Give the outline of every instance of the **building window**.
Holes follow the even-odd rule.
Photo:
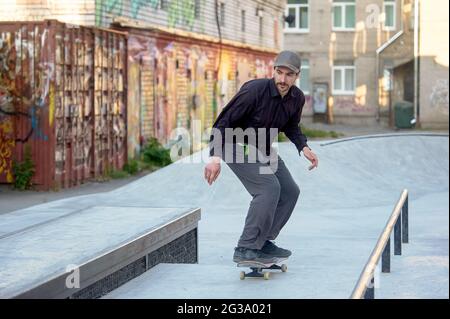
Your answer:
[[[286,22],[285,25],[285,32],[309,32],[309,7],[308,0],[289,0],[286,9],[286,16],[294,17],[290,23]]]
[[[241,31],[244,32],[246,31],[246,21],[245,18],[246,20],[245,12],[246,14],[245,10],[242,10],[241,13]]]
[[[168,0],[161,0],[160,2],[160,6],[161,10],[167,11],[169,6]]]
[[[302,90],[304,94],[310,94],[311,89],[310,85],[310,69],[309,60],[305,59],[301,59],[301,70],[299,78],[296,83],[297,87],[298,87]]]
[[[353,95],[355,92],[356,82],[355,71],[355,67],[353,61],[335,61],[332,70],[332,80],[333,88],[332,93],[336,95]]]
[[[396,26],[396,5],[395,0],[385,0],[384,3],[384,29],[387,30],[395,30]]]
[[[393,69],[391,68],[384,68],[383,73],[383,82],[382,82],[384,90],[387,91],[392,91],[393,87],[392,83],[393,73]]]
[[[220,3],[219,6],[219,14],[220,22],[220,26],[224,27],[225,25],[225,3]]]
[[[259,36],[262,37],[263,35],[263,17],[259,17]]]
[[[195,19],[199,19],[200,17],[201,4],[200,1],[202,0],[195,0],[194,7],[194,15]]]
[[[332,16],[333,24],[333,31],[350,31],[355,29],[356,18],[355,13],[355,1],[349,0],[333,0],[333,12]]]

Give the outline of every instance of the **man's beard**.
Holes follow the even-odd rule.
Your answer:
[[[283,90],[285,90],[289,88],[289,86],[285,83],[280,82],[276,84],[278,85],[276,86],[278,86]]]

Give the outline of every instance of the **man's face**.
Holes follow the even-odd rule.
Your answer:
[[[283,96],[288,92],[292,85],[294,85],[296,80],[297,80],[299,74],[296,73],[290,69],[289,68],[280,66],[281,67],[275,67],[274,72],[274,78],[276,86],[281,95]]]

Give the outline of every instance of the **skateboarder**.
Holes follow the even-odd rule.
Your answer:
[[[294,85],[300,73],[300,58],[295,52],[283,51],[275,58],[273,79],[256,79],[245,83],[238,92],[224,108],[215,121],[210,141],[210,159],[205,168],[204,176],[210,186],[220,174],[221,159],[225,161],[253,198],[250,204],[242,234],[235,249],[233,261],[253,260],[261,262],[270,262],[276,258],[288,258],[292,252],[275,245],[273,241],[290,217],[299,196],[300,190],[280,156],[276,154],[271,145],[277,134],[271,134],[270,129],[283,132],[297,148],[299,155],[303,152],[304,156],[311,162],[310,170],[318,166],[318,159],[307,144],[307,139],[299,126],[302,111],[305,101],[305,97],[302,91]],[[240,138],[235,136],[230,139],[227,133],[236,127],[246,131],[256,130],[254,139],[244,133],[243,143],[235,142]],[[270,159],[276,159],[275,167],[270,163]],[[259,158],[252,161],[251,152]]]

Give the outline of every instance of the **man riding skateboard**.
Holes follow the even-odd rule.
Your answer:
[[[301,64],[299,55],[291,51],[283,51],[275,58],[273,79],[257,79],[246,82],[220,113],[213,126],[213,132],[210,139],[210,160],[205,169],[205,178],[210,185],[216,180],[220,173],[221,160],[223,159],[243,184],[246,189],[253,197],[247,215],[244,228],[234,252],[233,261],[238,263],[242,261],[253,261],[269,263],[276,259],[289,257],[292,251],[276,246],[273,241],[290,217],[299,196],[300,190],[280,156],[274,150],[271,145],[279,130],[283,132],[297,148],[299,155],[303,152],[304,156],[311,162],[310,170],[318,166],[318,159],[307,144],[307,139],[299,126],[302,111],[305,101],[305,97],[302,91],[294,85],[299,76]],[[240,137],[229,137],[230,130],[244,132],[242,143],[235,142]],[[270,163],[270,159],[276,159],[275,167]],[[272,134],[274,129],[276,134]]]

